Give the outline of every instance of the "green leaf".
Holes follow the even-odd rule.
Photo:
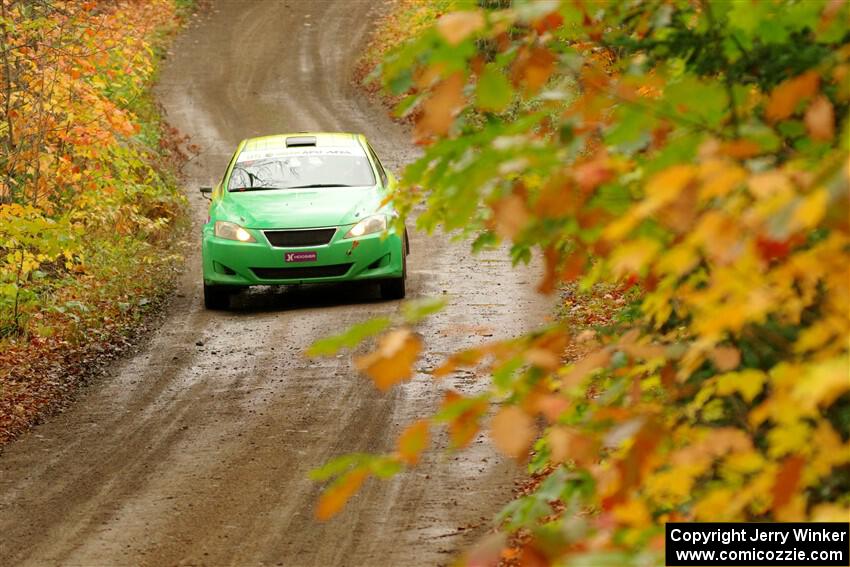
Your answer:
[[[504,75],[499,68],[492,64],[488,64],[485,68],[478,81],[476,89],[476,104],[481,110],[495,112],[501,112],[512,102],[514,94],[513,90],[508,80]]]
[[[337,335],[320,339],[313,343],[307,350],[307,355],[312,357],[333,355],[343,348],[352,348],[356,346],[366,338],[376,335],[388,328],[392,322],[389,318],[384,317],[380,317],[354,325],[344,332]]]
[[[406,322],[411,324],[416,323],[431,315],[440,311],[446,306],[447,300],[443,297],[429,297],[405,302],[402,307],[402,313]]]
[[[308,475],[311,480],[318,481],[323,481],[342,474],[353,468],[362,466],[369,465],[379,457],[364,453],[353,453],[338,457],[317,468],[310,471]]]

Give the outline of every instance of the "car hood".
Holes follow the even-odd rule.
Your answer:
[[[345,225],[354,223],[378,210],[382,197],[379,188],[374,187],[351,187],[304,189],[291,189],[235,192],[229,193],[219,206],[216,216],[219,220],[229,220],[234,221],[248,228],[263,229],[270,228],[308,228]]]

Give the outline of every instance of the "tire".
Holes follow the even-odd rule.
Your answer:
[[[406,296],[405,281],[405,277],[382,281],[380,285],[381,298],[385,299],[402,299]]]
[[[204,304],[206,309],[211,310],[225,310],[229,308],[230,302],[230,292],[226,287],[222,286],[208,285],[205,282],[203,287],[204,297]]]
[[[403,268],[401,277],[387,280],[380,282],[380,292],[383,299],[395,300],[404,298],[406,294],[406,271],[407,239],[406,234],[402,246],[402,260]]]

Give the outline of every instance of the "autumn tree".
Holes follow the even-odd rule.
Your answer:
[[[150,90],[164,38],[179,24],[178,0],[67,1],[63,0],[0,0],[0,444],[22,430],[68,391],[76,372],[62,372],[63,381],[55,380],[56,369],[89,367],[88,361],[117,351],[143,310],[165,291],[178,258],[171,246],[184,202],[173,174],[180,155],[161,124]]]
[[[152,112],[145,97],[154,68],[153,39],[175,19],[175,3],[165,0],[150,2],[82,2],[2,0],[0,4],[0,337],[25,333],[34,311],[48,307],[43,300],[52,293],[49,281],[52,277],[86,273],[86,263],[93,264],[94,251],[105,249],[90,243],[119,235],[149,238],[175,219],[181,202],[155,163],[154,155],[161,151],[157,126],[142,127],[139,115]]]
[[[530,469],[546,476],[535,492],[509,504],[499,518],[505,531],[528,533],[520,548],[503,552],[529,562],[661,563],[664,521],[670,520],[847,520],[850,509],[850,372],[848,368],[850,244],[848,209],[848,107],[850,103],[850,40],[847,1],[694,2],[688,0],[592,3],[566,0],[558,4],[516,1],[510,9],[469,9],[443,15],[430,29],[386,56],[379,73],[387,91],[406,95],[395,113],[412,118],[424,156],[407,167],[395,203],[407,213],[423,200],[427,206],[416,222],[422,230],[455,230],[472,236],[474,250],[507,242],[518,270],[536,253],[546,264],[539,291],[547,294],[567,286],[590,295],[601,285],[613,286],[629,298],[610,322],[580,329],[553,323],[527,335],[454,353],[430,373],[435,381],[463,368],[487,368],[493,377],[486,392],[472,399],[447,390],[442,410],[405,430],[393,455],[341,457],[316,473],[319,479],[334,478],[319,507],[319,516],[330,517],[369,475],[383,476],[415,464],[432,428],[446,426],[456,449],[486,427],[499,450],[523,461],[531,451]],[[359,367],[382,387],[410,376],[421,345],[404,320],[364,326],[316,345],[324,353],[392,327]]]

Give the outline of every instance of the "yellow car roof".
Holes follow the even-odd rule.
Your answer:
[[[303,139],[314,138],[316,147],[329,146],[337,147],[344,146],[359,146],[359,138],[363,138],[361,134],[334,132],[297,132],[291,133],[265,136],[246,139],[242,150],[259,150],[285,148],[287,147],[287,139]]]

